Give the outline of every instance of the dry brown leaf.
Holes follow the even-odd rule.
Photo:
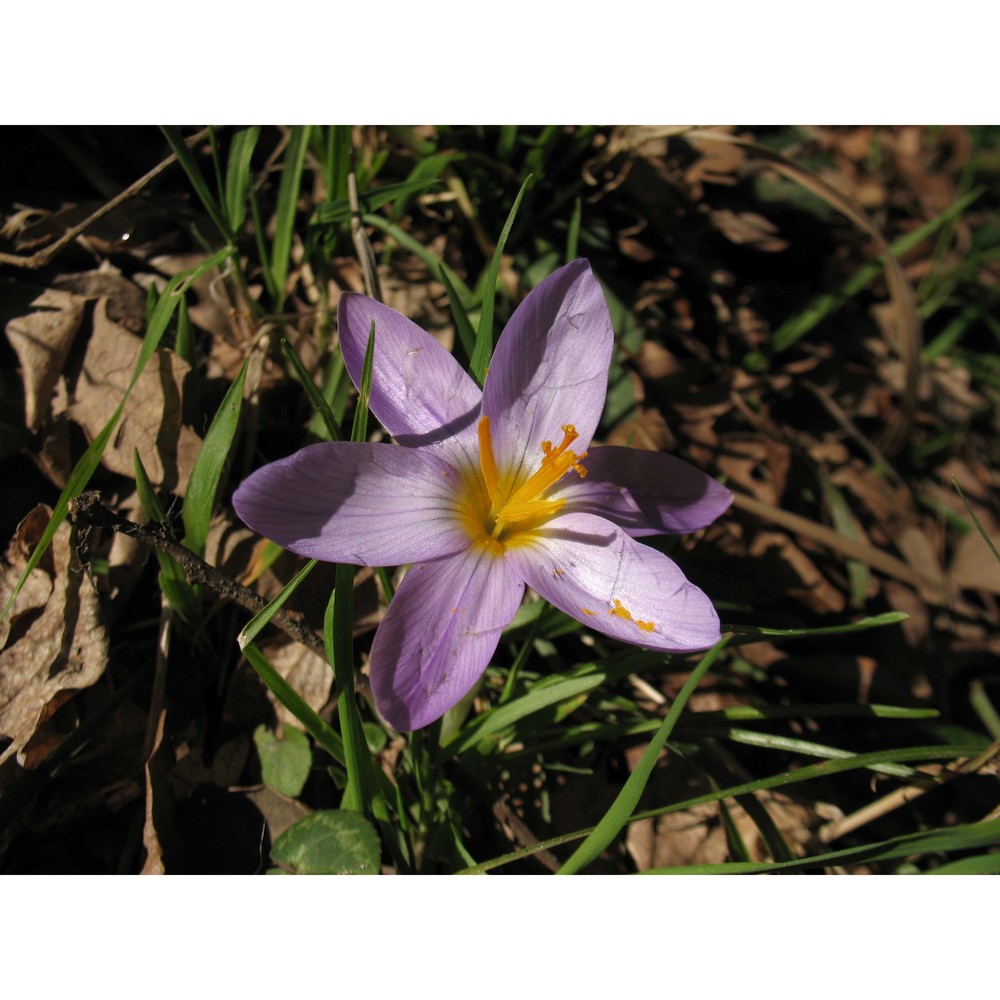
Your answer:
[[[319,712],[328,702],[332,688],[333,678],[332,668],[324,659],[301,644],[293,642],[283,642],[278,647],[265,645],[263,649],[270,663],[315,712]],[[282,725],[301,726],[300,721],[267,692],[274,702],[277,716]]]
[[[0,735],[12,741],[0,756],[0,763],[23,750],[52,705],[61,703],[63,693],[80,690],[94,684],[106,669],[108,646],[107,634],[99,620],[98,598],[91,584],[78,567],[70,526],[64,522],[58,529],[47,554],[29,576],[0,632]],[[51,510],[40,504],[22,521],[9,548],[0,577],[0,603],[6,603],[51,516]]]
[[[673,447],[675,442],[661,413],[657,410],[641,408],[634,419],[624,421],[616,426],[608,435],[606,444],[623,446],[652,451],[661,451]]]
[[[103,261],[98,269],[85,272],[61,275],[53,281],[53,287],[90,300],[108,298],[107,313],[110,319],[137,334],[141,333],[145,324],[147,304],[147,294],[107,261]]]
[[[31,302],[32,311],[10,319],[6,326],[7,336],[20,362],[25,394],[25,417],[28,428],[34,432],[48,418],[52,393],[63,370],[72,343],[81,326],[87,300],[70,292],[44,288]]]
[[[114,472],[131,477],[134,473],[134,451],[138,451],[151,481],[157,486],[183,495],[202,439],[181,420],[186,380],[191,371],[190,366],[172,351],[160,348],[151,359],[128,398],[118,429],[102,456],[102,463]],[[112,416],[126,390],[141,349],[141,341],[107,316],[107,299],[101,299],[94,309],[94,328],[69,412],[72,419],[82,427],[90,440],[97,436]]]
[[[780,252],[788,247],[787,241],[780,237],[778,227],[768,219],[756,213],[748,212],[736,212],[726,209],[722,209],[709,212],[713,225],[731,242],[738,245],[747,245],[764,252]]]
[[[972,530],[962,537],[958,544],[950,566],[950,576],[954,586],[961,589],[979,589],[1000,594],[1000,564],[984,539],[977,530]],[[979,508],[977,515],[984,530],[997,546],[1000,541],[1000,527],[990,513],[984,508]]]
[[[762,531],[757,534],[749,550],[750,556],[761,557],[772,548],[779,559],[797,577],[798,581],[789,580],[785,588],[788,595],[819,611],[841,613],[847,604],[844,594],[827,580],[806,553],[782,532]]]

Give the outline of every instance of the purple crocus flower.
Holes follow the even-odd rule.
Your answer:
[[[342,294],[338,314],[340,343],[348,372],[358,386],[371,325],[375,325],[371,410],[397,443],[318,443],[252,473],[232,498],[239,516],[255,530],[303,557],[371,566],[411,565],[374,637],[370,665],[372,687],[380,714],[397,730],[416,730],[439,718],[465,695],[485,670],[528,585],[556,607],[605,635],[648,648],[671,652],[706,649],[720,637],[719,619],[710,601],[668,557],[634,540],[647,534],[693,532],[714,521],[731,503],[730,491],[683,461],[668,455],[617,447],[589,447],[604,407],[613,336],[608,306],[587,261],[578,259],[549,276],[524,298],[499,339],[482,392],[442,345],[404,316],[358,293]]]

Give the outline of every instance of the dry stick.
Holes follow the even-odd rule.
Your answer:
[[[381,302],[382,298],[379,278],[373,249],[361,222],[360,206],[355,173],[351,171],[348,176],[348,190],[351,213],[351,235],[357,257],[361,266],[366,293],[369,297]]]
[[[832,821],[819,828],[815,836],[822,844],[827,844],[861,827],[914,800],[928,791],[937,788],[959,776],[976,773],[990,765],[995,768],[1000,752],[1000,742],[995,742],[976,758],[953,761],[938,771],[936,775],[929,775],[915,779],[911,784],[902,787],[848,815]]]
[[[123,202],[136,194],[151,181],[176,161],[176,154],[171,154],[149,172],[102,206],[82,222],[68,230],[58,239],[29,257],[0,253],[0,264],[7,264],[32,269],[42,268],[59,252],[88,228]],[[185,140],[189,148],[203,140],[209,133],[209,129],[204,129]]]
[[[123,518],[103,505],[100,491],[87,491],[69,502],[69,514],[73,523],[85,527],[96,527],[122,533],[150,547],[170,555],[182,568],[189,583],[203,583],[221,596],[232,600],[255,615],[269,604],[262,597],[206,563],[168,536],[165,525],[141,525]],[[282,609],[273,614],[270,622],[325,659],[324,641],[295,615]]]

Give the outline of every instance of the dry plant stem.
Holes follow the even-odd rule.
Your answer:
[[[30,269],[37,269],[44,266],[67,245],[77,238],[88,228],[119,205],[142,190],[146,185],[176,161],[176,155],[171,154],[149,172],[102,206],[82,222],[68,230],[59,239],[28,257],[0,253],[0,264],[8,264]],[[203,129],[185,141],[189,148],[202,141],[209,133],[209,129]]]
[[[161,594],[161,613],[154,676],[147,727],[143,750],[143,761],[147,765],[155,747],[158,725],[162,724],[160,720],[165,697],[167,668],[173,619],[173,611],[165,597]]]
[[[830,415],[851,438],[867,453],[873,464],[885,470],[885,475],[898,485],[904,482],[888,460],[878,448],[864,436],[860,430],[830,393],[824,388],[806,379],[802,379],[798,382],[817,398]]]
[[[974,774],[990,762],[1000,751],[1000,744],[995,743],[976,758],[954,761],[938,770],[936,774],[916,779],[912,783],[893,792],[851,814],[826,824],[817,831],[816,837],[822,844],[827,844],[887,814],[961,775]]]
[[[87,491],[69,502],[70,519],[79,527],[95,527],[118,532],[133,538],[145,545],[170,555],[182,568],[189,583],[204,584],[221,596],[232,600],[255,615],[264,609],[268,602],[258,595],[206,563],[168,536],[165,525],[141,525],[123,518],[103,505],[100,491]],[[282,609],[273,614],[271,623],[325,659],[324,645],[321,637],[310,629],[296,616]]]
[[[382,298],[380,283],[377,271],[375,257],[371,244],[361,222],[361,216],[356,177],[353,171],[348,176],[348,190],[351,213],[351,231],[353,244],[361,267],[366,293],[369,297],[381,302]]]

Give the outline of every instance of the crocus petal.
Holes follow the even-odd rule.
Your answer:
[[[483,412],[490,420],[497,466],[519,479],[536,469],[542,456],[542,441],[551,441],[557,447],[563,438],[562,426],[573,425],[579,437],[571,447],[578,454],[588,447],[604,408],[613,338],[610,316],[604,295],[586,260],[577,260],[556,271],[530,292],[515,311],[497,343],[483,391]]]
[[[509,550],[505,556],[527,583],[549,602],[598,631],[633,644],[666,651],[687,651],[707,648],[720,639],[719,619],[710,601],[702,591],[687,581],[680,569],[666,556],[633,540],[624,531],[608,521],[591,514],[565,514],[551,520],[530,544]]]
[[[481,400],[480,390],[449,352],[431,336],[403,315],[363,295],[345,292],[339,300],[338,321],[340,343],[347,369],[356,386],[360,386],[364,357],[373,320],[375,325],[373,372],[370,408],[382,425],[399,443],[410,447],[436,445],[450,453],[458,450],[470,466],[476,466],[478,453],[476,426]]]
[[[731,492],[709,476],[683,460],[671,455],[622,447],[594,447],[581,463],[587,472],[586,478],[567,475],[549,495],[549,499],[566,499],[566,511],[592,513],[607,518],[634,537],[658,533],[690,533],[709,525],[731,505]]]
[[[449,555],[469,545],[468,535],[461,531],[454,507],[459,473],[428,449],[409,449],[392,445],[339,442],[314,444],[252,473],[235,492],[232,500],[237,513],[251,528],[297,554],[321,560],[375,566],[388,566]]]
[[[408,731],[428,725],[461,700],[486,669],[504,629],[512,619],[523,596],[524,586],[503,559],[492,556],[483,548],[471,547],[461,554],[433,562],[415,564],[400,585],[377,632],[371,652],[371,682],[378,710],[396,730]]]

